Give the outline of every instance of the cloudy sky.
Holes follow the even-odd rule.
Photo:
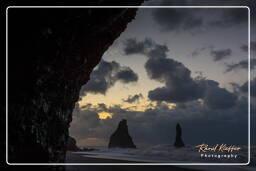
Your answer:
[[[70,129],[70,135],[76,138],[79,146],[106,146],[110,136],[116,128],[120,119],[127,119],[130,134],[138,147],[156,144],[174,144],[176,122],[180,123],[183,130],[183,139],[186,144],[213,143],[247,144],[248,134],[248,101],[247,97],[248,75],[248,8],[228,8],[194,9],[176,8],[167,9],[153,8],[140,8],[135,19],[105,53],[101,61],[91,74],[91,80],[81,89],[80,98],[73,112],[73,119]],[[144,5],[190,5],[190,1],[156,1],[150,0]],[[256,66],[256,37],[252,33],[251,40],[251,68],[253,73]],[[252,103],[255,103],[256,91],[251,89]],[[251,86],[256,88],[256,81],[252,73]],[[231,5],[239,5],[239,1],[234,0]],[[251,27],[255,27],[253,22]],[[230,0],[224,2],[232,2]]]

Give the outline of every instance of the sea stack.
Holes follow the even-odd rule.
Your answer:
[[[179,123],[177,123],[176,128],[176,139],[174,145],[174,146],[179,148],[180,147],[184,147],[185,146],[182,139],[182,129]]]
[[[119,122],[119,124],[117,130],[111,135],[109,143],[108,148],[113,148],[117,147],[122,148],[136,148],[136,147],[132,140],[131,136],[129,134],[128,130],[127,121],[124,119]]]

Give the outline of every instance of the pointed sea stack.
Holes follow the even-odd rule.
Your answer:
[[[180,147],[184,147],[185,146],[182,139],[182,129],[179,123],[177,123],[176,128],[176,139],[174,145],[174,146],[179,148]]]
[[[120,148],[136,148],[136,147],[133,142],[131,137],[128,132],[128,130],[127,121],[124,119],[119,122],[119,124],[117,130],[111,135],[110,140],[108,147],[109,148],[119,147]]]

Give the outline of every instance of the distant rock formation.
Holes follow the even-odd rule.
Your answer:
[[[136,148],[136,147],[133,142],[131,137],[128,132],[128,130],[127,121],[124,119],[119,122],[119,124],[117,130],[111,135],[110,140],[108,147],[111,148],[117,147],[122,148]]]
[[[73,137],[69,136],[67,144],[67,151],[80,151],[80,150],[76,145],[76,141]]]
[[[177,123],[176,128],[176,139],[174,145],[174,146],[179,148],[180,147],[184,147],[185,146],[182,139],[182,129],[179,123]]]

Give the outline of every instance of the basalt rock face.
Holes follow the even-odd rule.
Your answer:
[[[182,130],[180,125],[179,122],[176,126],[176,139],[174,145],[174,146],[179,148],[180,147],[184,147],[185,146],[182,139]]]
[[[136,147],[133,142],[131,136],[129,134],[128,129],[127,122],[124,118],[119,124],[117,130],[111,135],[108,147],[111,148],[117,147],[120,148],[136,148]]]
[[[69,136],[67,144],[66,150],[71,151],[80,151],[80,150],[76,145],[76,141],[73,137]]]
[[[8,11],[8,79],[8,158],[9,163],[26,162],[41,162],[45,163],[52,162],[56,163],[65,161],[66,146],[69,138],[68,131],[69,125],[72,119],[72,111],[79,96],[80,89],[89,79],[90,74],[95,66],[99,63],[103,54],[113,42],[125,29],[127,25],[135,17],[137,8],[127,9],[123,8],[119,9],[70,9],[64,8],[52,9],[18,9],[10,8]],[[139,0],[135,2],[123,2],[123,5],[140,5],[143,0]],[[98,5],[106,5],[106,1],[102,0],[94,1]]]

